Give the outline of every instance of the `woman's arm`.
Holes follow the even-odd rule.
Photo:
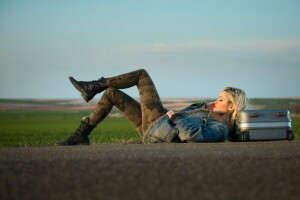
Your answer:
[[[206,124],[205,123],[204,121],[200,121],[190,120],[186,118],[185,118],[183,113],[176,113],[178,114],[173,114],[170,120],[175,126],[175,127],[178,131],[179,134],[178,135],[181,141],[192,142],[203,142],[204,140],[202,132],[202,126]]]

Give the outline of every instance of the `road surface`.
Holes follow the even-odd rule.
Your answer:
[[[300,141],[271,141],[273,142],[221,143],[165,144],[108,144],[84,146],[62,147],[51,146],[47,147],[34,147],[0,148],[0,200],[15,199],[105,199],[103,200],[118,199],[130,200],[157,199],[185,199],[190,200],[197,199],[263,199],[298,200],[300,196]]]

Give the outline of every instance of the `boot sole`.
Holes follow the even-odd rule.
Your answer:
[[[71,144],[65,144],[59,143],[55,143],[54,146],[69,146],[82,145],[91,145],[89,143],[85,143]]]
[[[88,102],[92,99],[87,97],[90,96],[83,90],[81,88],[77,83],[77,82],[73,77],[69,77],[70,82],[71,82],[76,89],[80,92],[83,99],[87,102]]]

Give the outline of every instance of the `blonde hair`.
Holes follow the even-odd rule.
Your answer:
[[[232,103],[234,107],[234,111],[233,111],[231,119],[232,121],[236,119],[238,113],[242,110],[246,109],[246,108],[248,105],[248,100],[244,91],[240,89],[232,87],[225,87],[222,91],[226,92],[227,96],[229,100],[229,103]]]

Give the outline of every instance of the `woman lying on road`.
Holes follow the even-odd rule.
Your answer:
[[[247,99],[245,94],[242,90],[231,87],[224,88],[220,93],[216,101],[208,104],[204,103],[194,104],[176,113],[170,110],[165,109],[162,104],[154,84],[146,70],[141,69],[132,72],[109,78],[102,78],[96,81],[87,82],[77,81],[70,76],[70,80],[76,89],[80,91],[82,96],[86,102],[90,101],[95,95],[104,91],[103,95],[98,103],[90,114],[71,135],[63,142],[56,143],[56,145],[86,145],[90,144],[88,136],[91,132],[101,121],[107,117],[113,107],[116,106],[131,122],[135,126],[137,131],[143,139],[143,143],[170,142],[222,142],[234,133],[234,120],[240,110],[246,109]],[[140,97],[140,103],[118,89],[130,88],[137,85]]]

